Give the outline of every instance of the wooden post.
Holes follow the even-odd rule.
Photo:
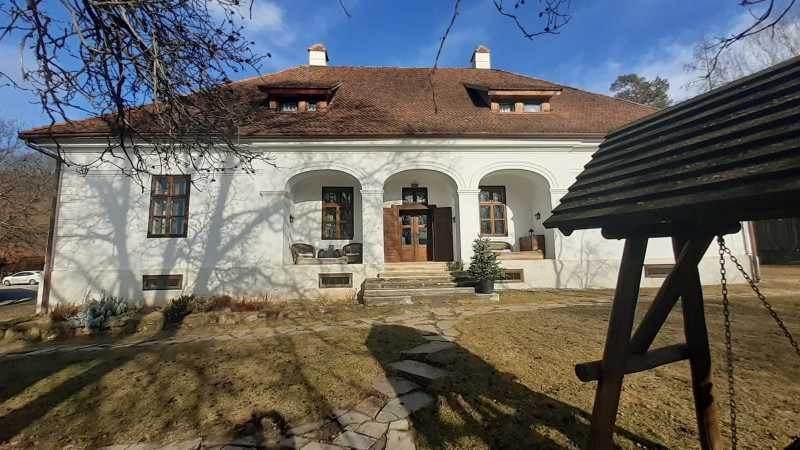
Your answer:
[[[721,450],[723,447],[719,427],[718,416],[713,394],[713,386],[711,369],[711,360],[704,311],[702,288],[698,268],[696,264],[686,274],[681,297],[685,336],[689,351],[693,394],[700,441],[702,449]],[[676,257],[686,242],[677,238],[673,238],[673,247]]]
[[[603,450],[613,448],[613,431],[619,404],[619,399],[628,353],[628,349],[639,291],[643,264],[648,239],[644,237],[633,237],[626,240],[610,317],[602,365],[602,373],[597,387],[592,416],[590,441],[588,445],[591,449]]]
[[[687,283],[687,274],[696,271],[698,263],[705,253],[713,238],[712,236],[690,240],[680,248],[674,248],[676,263],[672,271],[666,278],[642,320],[631,338],[629,350],[631,354],[642,354],[647,351],[675,305],[684,287]]]

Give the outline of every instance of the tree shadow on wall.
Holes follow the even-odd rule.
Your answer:
[[[449,375],[430,384],[425,390],[436,397],[435,405],[415,412],[411,418],[418,442],[424,442],[428,448],[441,449],[472,447],[496,449],[543,449],[584,448],[589,435],[590,419],[589,413],[543,393],[535,391],[517,381],[513,374],[503,372],[456,343],[454,348],[429,355],[423,361],[449,371]],[[367,346],[388,374],[392,372],[388,365],[396,360],[386,359],[385,343],[417,332],[407,326],[373,326],[367,340]],[[642,447],[661,449],[666,447],[618,427],[616,434]]]

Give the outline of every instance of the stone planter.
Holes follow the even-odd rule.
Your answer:
[[[494,280],[478,280],[476,287],[476,292],[482,294],[489,294],[494,292]]]

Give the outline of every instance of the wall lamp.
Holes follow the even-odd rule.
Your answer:
[[[289,217],[289,221],[292,225],[294,223],[294,219],[295,219],[293,215],[290,214]]]
[[[536,220],[541,220],[541,214],[540,212],[536,212],[534,216]]]

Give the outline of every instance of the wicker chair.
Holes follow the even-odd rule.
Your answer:
[[[361,243],[353,243],[345,245],[342,249],[342,253],[347,259],[348,264],[358,264],[362,263],[362,255],[363,247]]]
[[[315,260],[315,248],[309,244],[301,243],[296,243],[291,245],[291,251],[293,259],[294,264],[309,264],[308,260]]]

